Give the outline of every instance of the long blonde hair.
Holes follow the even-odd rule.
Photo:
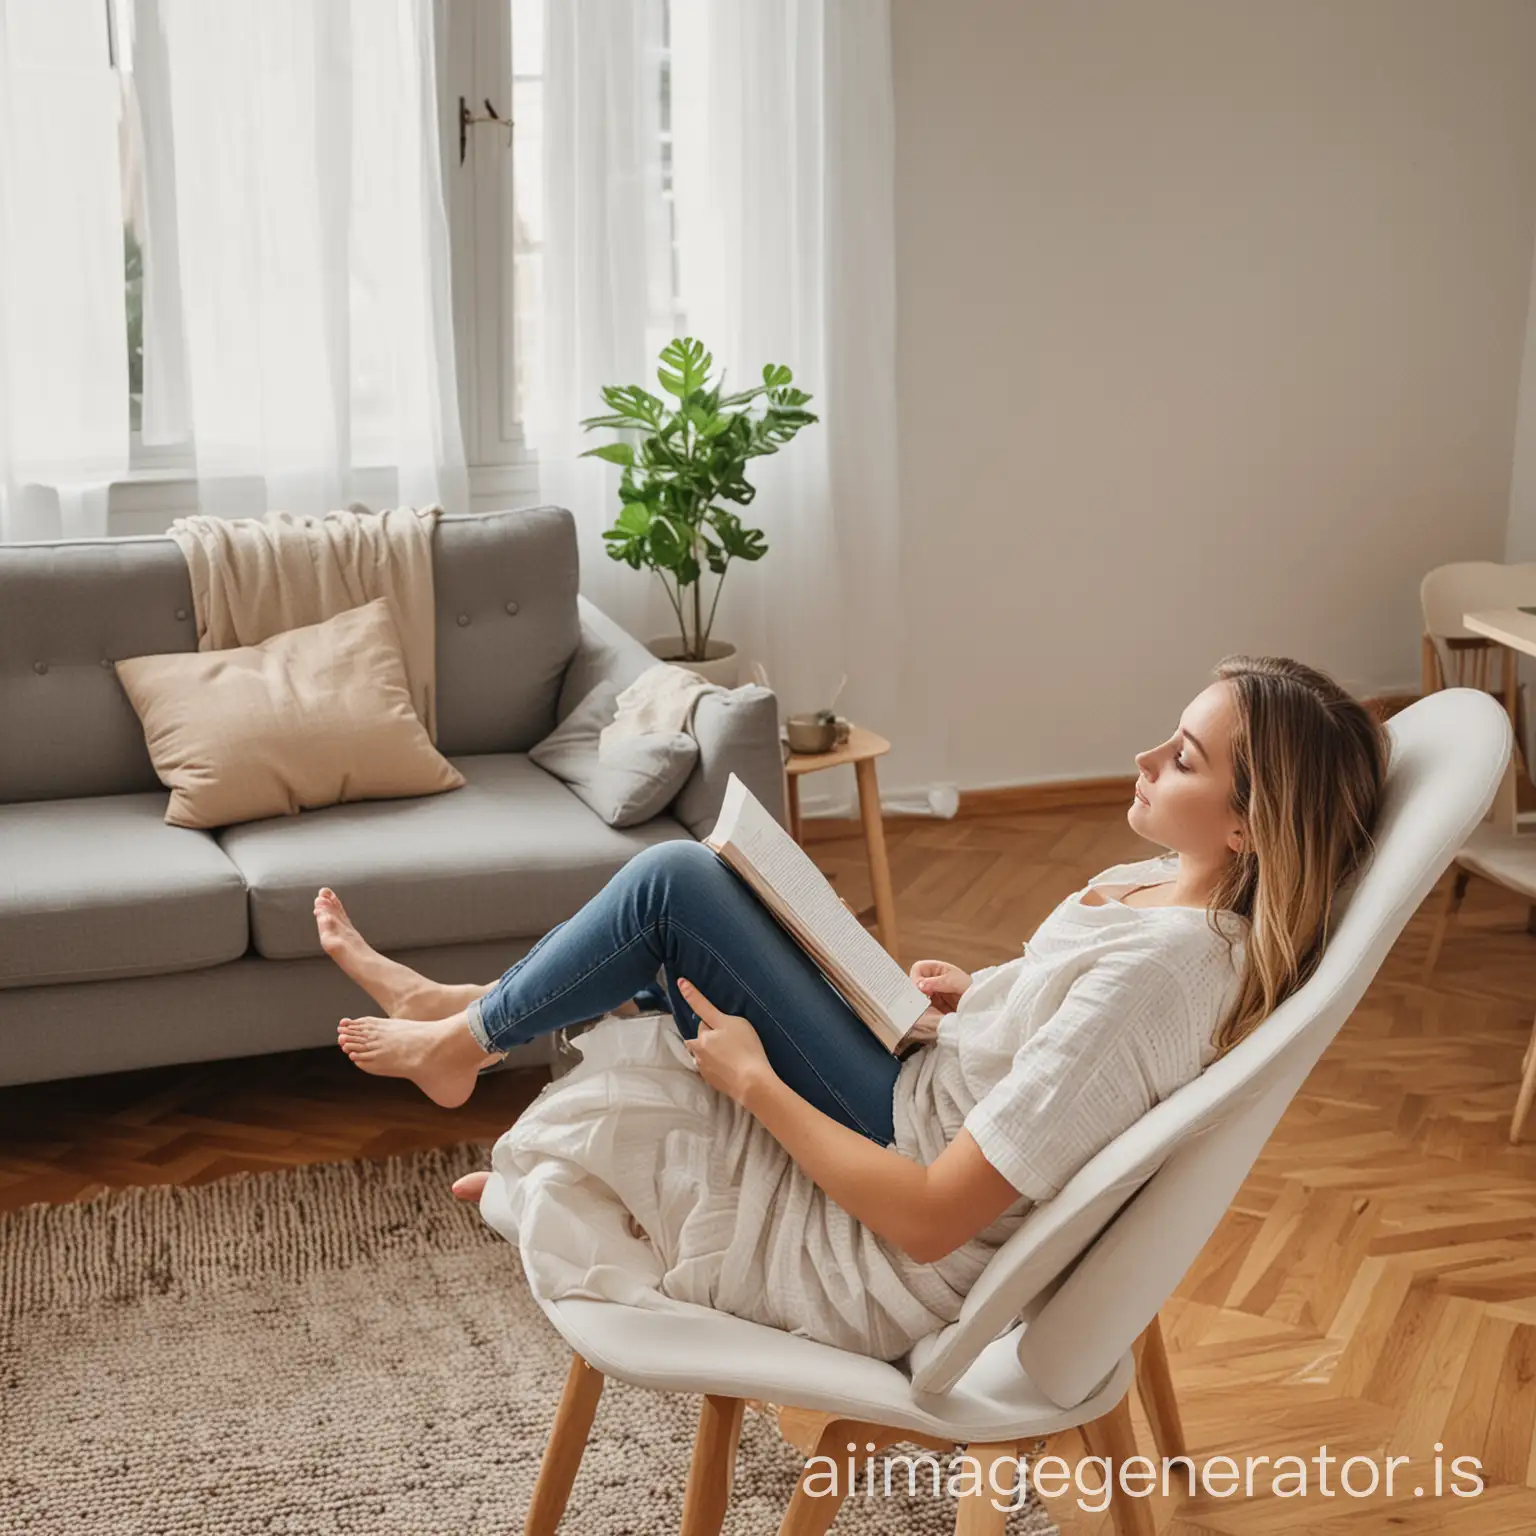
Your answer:
[[[1390,755],[1390,736],[1381,720],[1328,676],[1293,659],[1233,654],[1219,662],[1213,674],[1232,683],[1238,720],[1230,743],[1234,784],[1230,808],[1246,818],[1248,830],[1243,849],[1233,856],[1206,905],[1212,926],[1232,943],[1220,913],[1236,912],[1248,921],[1245,957],[1237,997],[1213,1036],[1218,1057],[1229,1051],[1313,974],[1332,931],[1337,893],[1372,851]]]

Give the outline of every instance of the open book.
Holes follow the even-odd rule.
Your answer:
[[[899,1057],[916,1040],[911,1027],[928,1009],[930,1000],[842,901],[818,867],[735,773],[731,773],[718,820],[704,843],[740,875],[778,921],[812,959],[835,990],[888,1050]]]

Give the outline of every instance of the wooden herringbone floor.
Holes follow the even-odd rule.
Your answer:
[[[1430,986],[1418,982],[1434,897],[1411,923],[1363,1002],[1305,1085],[1218,1231],[1162,1314],[1178,1393],[1196,1454],[1265,1455],[1407,1456],[1393,1501],[1320,1496],[1313,1461],[1308,1497],[1156,1498],[1158,1528],[1163,1534],[1368,1531],[1536,1532],[1536,1144],[1513,1149],[1506,1139],[1521,1057],[1536,1007],[1536,938],[1526,932],[1526,906],[1491,885],[1475,880]],[[492,1074],[461,1111],[440,1111],[405,1084],[359,1073],[338,1050],[326,1049],[0,1090],[0,1207],[83,1198],[107,1186],[211,1180],[234,1171],[369,1156],[500,1133],[542,1083],[542,1072]],[[1011,957],[1056,902],[1102,867],[1146,853],[1119,805],[887,823],[905,963],[932,955],[973,967]],[[811,851],[856,905],[869,897],[857,827],[808,823]],[[1489,1486],[1478,1498],[1451,1498],[1450,1459],[1477,1456]],[[1072,1535],[1108,1530],[1106,1517],[1077,1511],[1072,1490],[1050,1506]],[[1442,1444],[1447,1494],[1433,1497],[1434,1445]],[[1261,1496],[1270,1484],[1262,1463],[1254,1485]]]

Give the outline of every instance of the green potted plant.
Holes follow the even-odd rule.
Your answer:
[[[603,533],[609,556],[636,569],[651,568],[661,579],[678,620],[678,633],[648,640],[652,653],[731,687],[737,684],[739,660],[735,644],[712,638],[714,616],[725,574],[733,560],[758,561],[769,549],[761,530],[745,526],[730,504],[746,506],[756,493],[744,475],[749,459],[774,453],[817,418],[805,408],[812,396],[794,387],[789,367],[765,364],[760,385],[723,395],[724,377],[711,381],[712,355],[694,337],[670,340],[660,353],[657,378],[671,403],[639,386],[606,386],[601,393],[612,414],[590,417],[580,423],[586,431],[608,427],[621,437],[584,453],[621,466],[620,512],[614,525]],[[707,567],[717,578],[706,617],[702,578]]]

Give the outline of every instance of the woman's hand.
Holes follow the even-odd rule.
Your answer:
[[[697,1036],[684,1042],[696,1062],[705,1081],[746,1108],[748,1095],[757,1093],[767,1081],[776,1077],[755,1029],[746,1018],[721,1012],[686,979],[679,977],[676,984],[688,1004],[699,1017],[700,1025]]]
[[[913,965],[909,974],[911,979],[930,999],[932,1005],[942,1013],[955,1012],[961,997],[973,983],[971,975],[957,966],[940,960],[920,960]]]

